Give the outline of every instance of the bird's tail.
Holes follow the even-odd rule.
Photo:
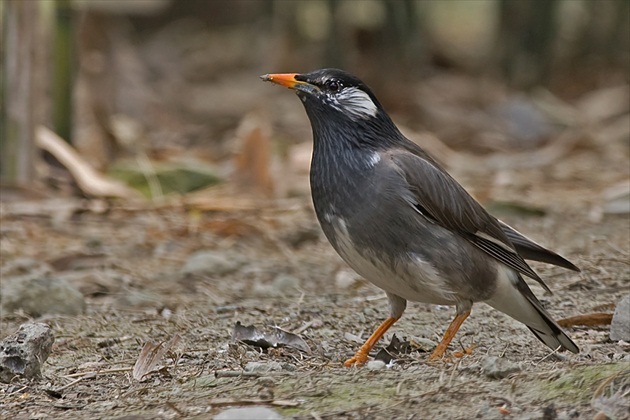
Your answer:
[[[506,276],[498,281],[497,290],[491,299],[485,302],[491,306],[500,311],[525,324],[536,336],[541,341],[553,350],[559,349],[565,349],[577,354],[580,350],[577,346],[566,334],[543,307],[541,303],[532,292],[527,284],[519,274],[510,271],[516,275],[514,281],[510,281],[512,276]]]

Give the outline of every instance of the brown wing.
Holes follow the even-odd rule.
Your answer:
[[[401,176],[406,180],[410,194],[405,198],[416,210],[421,215],[445,228],[457,233],[494,258],[514,270],[539,282],[546,290],[550,291],[544,282],[531,268],[519,254],[503,230],[497,219],[492,216],[471,196],[465,191],[463,187],[433,161],[418,154],[412,154],[407,151],[400,150],[385,153]]]

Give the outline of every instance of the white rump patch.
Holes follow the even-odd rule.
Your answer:
[[[332,97],[332,99],[336,106],[340,111],[349,113],[352,118],[360,118],[365,119],[375,117],[377,113],[378,109],[368,94],[360,89],[353,87],[343,88],[339,93]]]

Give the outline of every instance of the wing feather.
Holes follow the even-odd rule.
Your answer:
[[[504,232],[521,256],[526,259],[548,263],[579,272],[579,268],[565,258],[550,250],[545,248],[531,239],[520,233],[510,226],[500,220],[498,220]]]
[[[386,152],[397,171],[402,175],[406,182],[410,193],[406,200],[421,214],[443,227],[459,234],[493,258],[518,272],[539,282],[546,290],[550,291],[544,282],[528,265],[505,233],[498,220],[492,216],[456,181],[434,161],[418,153],[411,154],[406,150]]]

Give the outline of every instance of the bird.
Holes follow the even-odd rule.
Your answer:
[[[579,353],[578,347],[553,319],[531,290],[523,277],[535,280],[547,291],[552,291],[524,259],[536,260],[579,272],[578,267],[560,255],[540,245],[490,214],[427,152],[402,134],[369,87],[354,75],[339,69],[327,68],[305,73],[262,74],[261,79],[295,90],[304,107],[312,128],[313,148],[310,172],[311,195],[316,216],[327,239],[343,260],[360,275],[387,293],[390,315],[344,365],[348,367],[365,365],[373,347],[403,314],[408,301],[455,306],[456,314],[428,361],[444,360],[449,345],[462,324],[470,314],[474,303],[483,302],[524,324],[549,348]]]

